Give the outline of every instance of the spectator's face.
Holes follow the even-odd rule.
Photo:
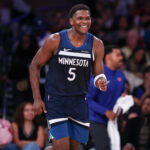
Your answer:
[[[111,54],[110,52],[110,59],[114,69],[115,67],[116,69],[120,67],[122,64],[123,57],[119,49],[115,48],[114,48],[112,52]]]
[[[135,61],[138,63],[140,63],[144,57],[145,53],[143,49],[139,49],[135,54],[134,57],[135,55]]]
[[[142,106],[142,111],[144,115],[150,115],[150,98],[146,98]]]
[[[32,121],[34,118],[35,117],[33,109],[33,105],[31,104],[27,104],[24,109],[24,120]]]
[[[136,32],[132,31],[130,31],[129,33],[128,31],[127,38],[127,45],[128,45],[135,48],[137,46],[138,40],[138,34]]]
[[[77,11],[76,11],[72,17],[71,19],[70,17],[70,24],[71,24],[73,29],[77,32],[81,34],[86,34],[86,31],[87,33],[91,25],[91,19],[90,12],[87,10],[79,10]]]

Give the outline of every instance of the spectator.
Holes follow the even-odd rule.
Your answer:
[[[137,30],[133,29],[135,30],[131,29],[133,30],[129,30],[126,35],[126,46],[125,46],[121,48],[123,53],[124,53],[126,59],[128,59],[131,55],[132,51],[136,48],[138,43],[138,37],[139,39]]]
[[[130,57],[129,58],[128,62],[127,63],[127,70],[131,71],[132,72],[137,76],[140,78],[142,78],[142,72],[146,63],[147,63],[146,56],[146,52],[144,47],[138,47],[134,49]]]
[[[128,81],[129,86],[129,90],[131,94],[132,93],[134,88],[135,88],[143,83],[143,79],[142,79],[138,77],[132,72],[127,70],[127,61],[124,59],[126,58],[124,58],[120,67],[120,70],[122,70],[125,76],[127,81]]]
[[[28,102],[20,104],[15,113],[14,120],[14,121],[12,124],[14,140],[14,144],[9,144],[5,146],[2,150],[20,150],[18,149],[25,150],[42,150],[40,149],[44,147],[44,132],[43,127],[36,122],[32,104]]]
[[[144,101],[141,108],[142,108],[142,112],[141,116],[135,117],[137,118],[128,119],[125,129],[124,136],[124,145],[123,150],[149,150],[150,148],[150,95],[144,98]]]
[[[150,66],[148,66],[144,69],[143,74],[143,78],[144,80],[143,84],[140,85],[134,89],[133,94],[133,95],[139,99],[140,99],[140,104],[142,104],[142,100],[148,95],[150,94]]]
[[[12,62],[11,67],[9,74],[8,74],[10,79],[13,81],[14,85],[14,101],[19,104],[21,99],[23,101],[25,101],[27,99],[31,101],[32,101],[32,96],[31,89],[29,83],[29,73],[28,69],[29,63],[30,63],[38,48],[38,46],[35,38],[32,36],[28,34],[24,34],[21,39],[19,44],[12,58]]]
[[[150,66],[148,66],[144,69],[143,73],[143,77],[144,81],[143,84],[140,85],[133,90],[133,94],[135,103],[133,107],[131,107],[130,111],[129,109],[128,119],[134,118],[140,115],[141,113],[141,106],[143,102],[143,101],[147,95],[148,96],[150,93]]]
[[[119,48],[115,46],[109,46],[105,48],[105,61],[104,72],[107,78],[108,83],[107,81],[108,86],[106,92],[102,92],[94,86],[93,77],[91,79],[89,91],[87,97],[89,109],[90,119],[91,126],[90,127],[91,134],[95,145],[96,150],[110,150],[110,140],[108,136],[107,129],[107,124],[109,119],[113,121],[116,117],[116,115],[112,110],[117,100],[125,90],[125,77],[123,73],[118,69],[120,66],[123,58],[122,56]]]

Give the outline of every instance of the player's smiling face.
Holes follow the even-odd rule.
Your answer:
[[[86,34],[86,33],[89,29],[91,25],[91,19],[90,12],[87,10],[79,10],[77,11],[76,11],[72,17],[71,19],[70,17],[70,23],[75,30],[81,34]]]

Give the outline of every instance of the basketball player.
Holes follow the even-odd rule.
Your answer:
[[[92,70],[94,70],[95,82],[95,86],[101,90],[101,91],[105,91],[107,87],[107,83],[106,78],[104,74],[103,63],[104,47],[102,41],[92,35],[88,31],[91,25],[91,17],[89,8],[85,5],[79,4],[72,7],[70,11],[70,17],[69,21],[72,27],[70,29],[61,31],[61,32],[53,34],[48,38],[43,46],[39,50],[33,59],[30,66],[30,80],[32,88],[34,100],[34,109],[36,114],[41,114],[43,110],[46,114],[47,118],[50,128],[50,136],[52,140],[54,150],[77,150],[80,143],[86,143],[88,139],[89,128],[89,124],[87,103],[85,97],[88,90],[89,83]],[[45,86],[45,98],[43,103],[40,93],[39,86],[39,76],[40,68],[48,62],[49,60],[49,70],[47,74]]]

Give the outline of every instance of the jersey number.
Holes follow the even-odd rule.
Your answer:
[[[70,81],[73,81],[75,79],[76,75],[74,71],[77,69],[75,68],[69,68],[68,74],[69,72],[70,77],[66,78]]]

